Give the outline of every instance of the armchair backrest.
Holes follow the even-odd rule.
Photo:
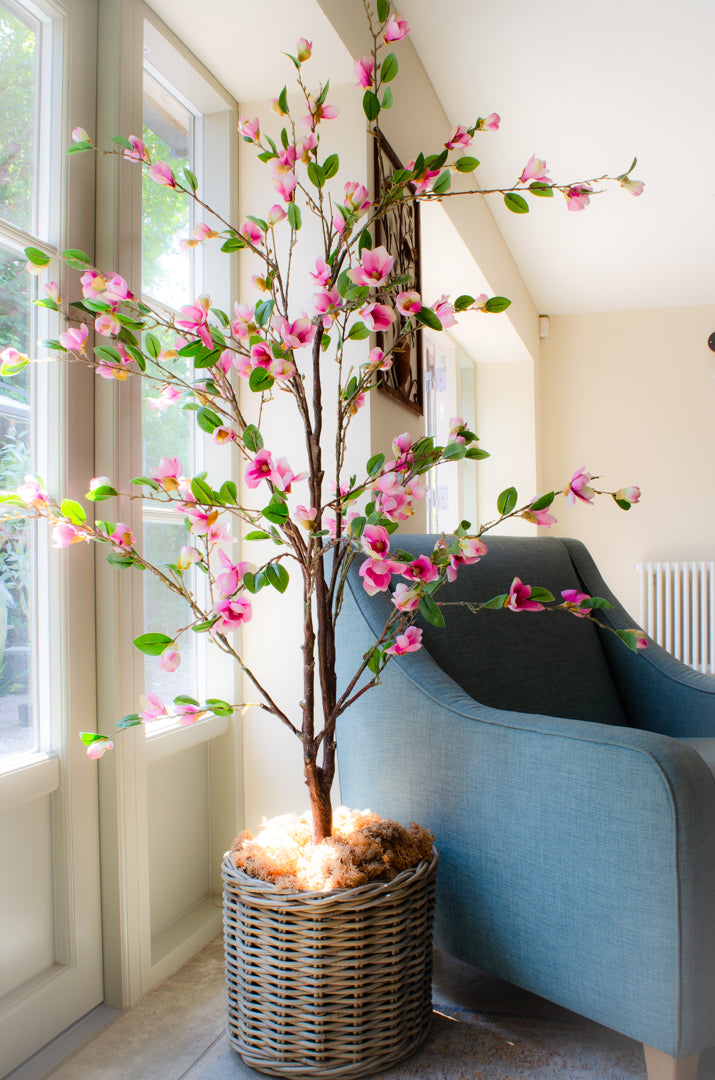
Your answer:
[[[628,725],[599,637],[604,632],[586,620],[564,612],[522,612],[485,610],[475,614],[464,607],[445,608],[446,628],[437,628],[419,619],[423,632],[423,644],[437,664],[475,700],[496,708],[585,720],[622,726]],[[507,591],[517,575],[524,583],[549,589],[559,599],[561,590],[581,587],[566,546],[557,538],[527,538],[499,536],[487,538],[488,554],[476,564],[460,567],[456,581],[441,588],[438,599],[443,603],[454,601],[482,602]],[[433,550],[437,536],[404,535],[400,545],[416,556]],[[358,559],[351,571],[351,585],[359,606],[370,602],[357,575]]]

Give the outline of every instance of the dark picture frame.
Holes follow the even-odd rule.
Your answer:
[[[395,259],[393,270],[394,275],[409,274],[413,279],[411,284],[401,287],[406,290],[415,290],[421,294],[420,207],[417,201],[397,205],[375,223],[375,246],[384,246]],[[390,370],[379,373],[378,389],[418,415],[422,415],[424,406],[422,349],[422,329],[416,325],[393,353],[393,363]],[[374,143],[374,191],[377,199],[385,184],[385,178],[403,167],[399,159],[382,133],[377,131]],[[397,318],[387,331],[376,333],[377,344],[384,352],[388,351],[405,327],[407,320],[397,311]]]

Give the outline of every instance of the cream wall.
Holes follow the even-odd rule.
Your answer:
[[[568,510],[559,499],[559,522],[551,532],[577,537],[587,544],[612,589],[637,619],[637,584],[633,564],[640,560],[711,559],[715,556],[715,505],[713,471],[715,456],[715,403],[714,354],[707,348],[707,338],[715,328],[715,306],[551,317],[549,338],[543,341],[538,372],[539,483],[542,490],[564,485],[579,465],[602,478],[596,485],[608,490],[635,483],[643,489],[642,501],[625,514],[609,499],[600,499],[595,507],[581,505]]]

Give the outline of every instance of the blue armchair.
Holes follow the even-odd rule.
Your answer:
[[[650,1080],[693,1080],[700,1051],[715,1042],[715,678],[692,672],[654,644],[636,655],[613,635],[567,613],[489,611],[476,614],[457,606],[446,610],[446,629],[424,625],[423,649],[390,662],[382,677],[383,686],[362,696],[339,721],[339,767],[342,801],[432,829],[440,854],[435,944],[446,952],[644,1043]],[[514,576],[555,593],[571,587],[611,600],[615,608],[601,614],[617,629],[634,623],[610,593],[585,547],[578,541],[554,538],[490,537],[488,554],[480,563],[462,568],[456,582],[443,588],[439,599],[483,601],[508,590]],[[355,560],[347,582],[338,650],[342,676],[353,672],[392,608],[388,595],[366,596]],[[435,536],[409,536],[402,543],[415,555],[433,550]]]

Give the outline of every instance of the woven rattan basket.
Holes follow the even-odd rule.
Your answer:
[[[237,870],[229,853],[224,857],[224,940],[228,997],[228,1038],[248,1066],[275,1076],[340,1078],[359,1077],[381,1070],[410,1055],[426,1037],[431,1019],[432,928],[438,855],[434,850],[432,859],[398,875],[393,881],[326,893],[282,892]]]

